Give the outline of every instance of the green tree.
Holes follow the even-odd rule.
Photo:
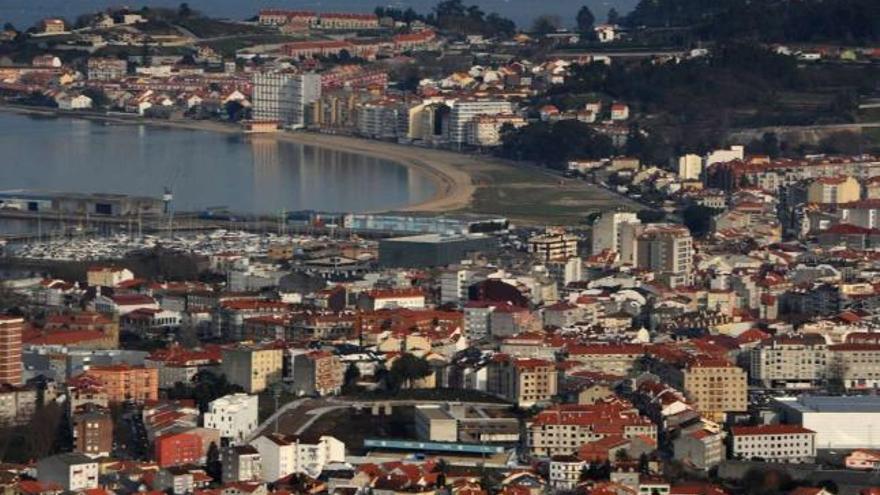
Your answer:
[[[620,21],[620,15],[616,9],[613,7],[608,10],[607,15],[607,23],[613,25],[617,25]]]
[[[406,353],[393,362],[389,375],[396,386],[393,388],[398,388],[402,385],[407,388],[411,387],[413,382],[428,376],[433,372],[430,365],[425,359],[417,357],[410,353]]]
[[[595,22],[595,17],[591,11],[588,6],[584,5],[580,9],[577,14],[576,19],[578,30],[582,33],[592,33]]]
[[[184,19],[189,17],[193,15],[193,11],[190,7],[188,3],[185,2],[180,4],[177,13],[178,17]]]
[[[702,238],[710,232],[712,225],[712,220],[716,212],[714,209],[697,204],[693,204],[684,209],[682,213],[683,222],[694,237]]]
[[[561,21],[558,16],[548,15],[544,14],[537,17],[533,22],[531,31],[536,34],[540,35],[544,35],[556,32],[561,27]]]

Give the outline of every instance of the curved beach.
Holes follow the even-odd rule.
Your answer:
[[[468,207],[476,190],[471,174],[459,168],[463,165],[479,167],[483,161],[478,158],[456,153],[346,136],[304,132],[290,132],[282,131],[274,134],[259,134],[260,138],[276,139],[297,144],[313,146],[389,160],[406,167],[416,169],[427,176],[436,186],[436,193],[428,200],[396,208],[397,211],[441,212],[458,210]],[[0,109],[23,114],[61,116],[126,124],[146,125],[237,134],[242,132],[240,127],[236,125],[209,121],[190,121],[147,119],[136,116],[110,115],[88,112],[63,112],[58,110],[6,105],[0,105]]]

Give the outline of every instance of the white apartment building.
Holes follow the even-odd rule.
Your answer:
[[[449,138],[450,142],[458,144],[463,144],[475,141],[475,139],[472,135],[474,129],[473,122],[477,116],[486,115],[511,114],[514,113],[515,108],[513,103],[507,101],[497,100],[460,100],[449,103],[451,110],[449,116]]]
[[[743,160],[745,152],[744,146],[736,145],[731,147],[728,149],[720,149],[712,151],[705,156],[704,167],[707,168],[716,163],[724,163],[736,160]]]
[[[360,135],[374,139],[380,139],[393,140],[406,135],[408,126],[409,111],[401,104],[397,102],[382,101],[362,105],[358,107],[357,116],[357,130]]]
[[[789,425],[779,424],[777,425],[745,426],[732,428],[732,453],[734,457],[740,457],[744,459],[760,458],[770,462],[801,463],[813,461],[816,455],[816,432],[797,425]]]
[[[518,115],[479,115],[472,120],[472,129],[468,136],[469,138],[468,144],[475,146],[488,146],[486,147],[498,146],[502,144],[502,130],[506,124],[516,128],[525,126],[527,122],[524,118]]]
[[[83,454],[75,453],[64,453],[45,458],[38,461],[37,466],[37,477],[40,482],[56,483],[60,485],[64,491],[74,491],[93,489],[98,487],[99,479],[99,473],[98,462]]]
[[[637,225],[641,223],[635,212],[605,212],[597,219],[593,225],[592,234],[592,245],[591,254],[595,255],[604,251],[621,252],[621,236],[622,232],[621,225],[626,224]]]
[[[275,434],[261,436],[250,443],[259,453],[262,460],[262,479],[267,482],[272,482],[294,473],[302,473],[314,477],[318,476],[326,464],[345,461],[345,444],[333,437],[327,436],[321,436],[318,442],[314,444],[302,443],[299,438]]]
[[[321,95],[321,76],[313,73],[299,74],[284,72],[259,72],[254,74],[253,82],[254,86],[253,106],[254,112],[254,119],[258,121],[277,121],[281,126],[296,128],[304,127],[306,106],[319,99]]]
[[[551,457],[549,469],[549,481],[552,488],[556,490],[572,490],[580,481],[580,476],[582,471],[587,464],[576,456],[570,455]]]
[[[678,158],[678,175],[683,180],[699,180],[701,176],[703,168],[703,158],[695,154],[686,154]]]
[[[237,482],[259,481],[262,480],[262,462],[259,451],[251,445],[240,445],[224,449],[222,456],[222,478],[224,483]]]
[[[767,387],[794,388],[810,388],[821,384],[825,379],[828,357],[828,348],[824,338],[816,333],[790,336],[778,336],[764,343],[750,351],[750,378],[761,383]]]
[[[218,398],[208,404],[208,411],[203,415],[204,427],[219,430],[221,437],[229,439],[230,443],[234,445],[239,444],[253,432],[258,427],[258,396],[238,393]]]
[[[443,304],[451,303],[460,304],[467,300],[468,296],[468,287],[472,284],[473,271],[463,268],[452,268],[441,273],[439,278],[440,280],[441,302]]]

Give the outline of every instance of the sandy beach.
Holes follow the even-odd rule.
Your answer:
[[[433,149],[356,137],[301,131],[287,131],[259,135],[261,139],[273,139],[385,159],[422,172],[436,184],[436,193],[429,200],[394,209],[398,211],[435,213],[474,213],[506,216],[520,223],[536,225],[566,225],[577,224],[590,212],[622,207],[633,210],[641,209],[640,205],[615,193],[580,180],[561,178],[537,167],[526,164],[507,162],[486,156]],[[90,112],[65,112],[52,109],[0,104],[0,110],[22,114],[64,117],[110,122],[122,125],[145,125],[233,134],[242,134],[242,128],[238,125],[209,121],[147,119],[133,115]]]

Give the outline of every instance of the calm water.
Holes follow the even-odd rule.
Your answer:
[[[0,112],[0,190],[24,188],[70,192],[101,192],[161,196],[166,185],[173,188],[177,211],[194,211],[212,207],[225,207],[237,212],[273,214],[283,210],[291,211],[308,209],[345,212],[389,209],[429,199],[436,191],[435,184],[424,174],[389,161],[325,149],[279,142],[267,137],[254,137],[136,125],[108,125],[79,119],[31,117]]]
[[[214,16],[244,19],[253,16],[260,8],[271,7],[305,9],[324,11],[341,10],[370,12],[378,5],[388,5],[402,7],[411,7],[426,14],[440,0],[188,0],[189,6]],[[635,5],[637,0],[545,0],[537,4],[532,0],[465,0],[464,4],[478,4],[485,12],[497,12],[514,20],[521,26],[528,26],[536,16],[544,14],[558,15],[568,25],[573,25],[577,10],[584,4],[589,5],[598,19],[604,20],[607,10],[613,6],[621,13],[627,12]],[[177,6],[182,0],[139,0],[130,1],[108,0],[0,0],[0,22],[10,21],[19,26],[30,26],[40,19],[51,14],[73,20],[81,13],[98,11],[110,6],[128,5],[134,7],[142,5]]]

